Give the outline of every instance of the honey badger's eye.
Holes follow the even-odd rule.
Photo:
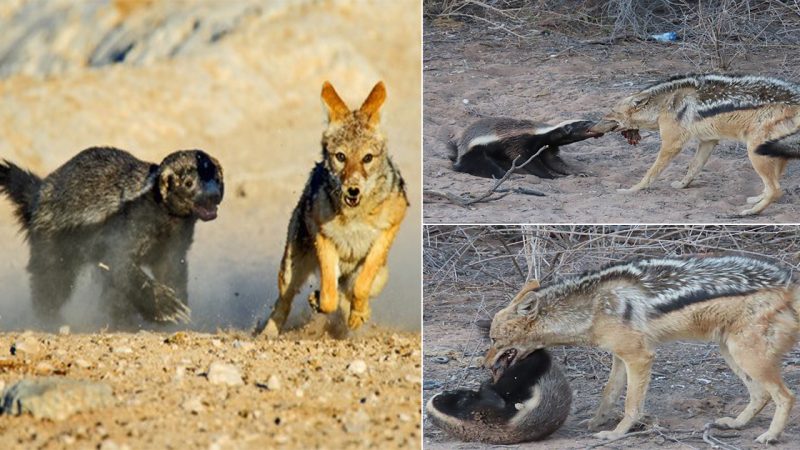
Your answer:
[[[362,160],[363,163],[369,163],[373,160],[373,156],[372,154],[368,154],[364,156]]]
[[[184,185],[187,189],[191,189],[194,185],[194,183],[193,179],[189,178],[184,181]]]
[[[344,162],[346,161],[346,157],[344,153],[340,152],[337,152],[335,155],[336,159],[340,162]]]

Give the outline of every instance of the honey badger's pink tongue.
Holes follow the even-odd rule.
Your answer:
[[[214,220],[217,216],[217,205],[209,205],[207,206],[195,205],[194,210],[197,215],[201,220],[206,221]]]

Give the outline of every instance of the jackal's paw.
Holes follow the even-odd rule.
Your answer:
[[[687,187],[690,183],[691,182],[680,180],[682,181],[676,181],[671,183],[671,187],[675,188],[676,189],[682,189]]]
[[[727,429],[738,429],[745,425],[737,422],[736,418],[728,417],[725,417],[714,420],[714,426]]]
[[[634,186],[630,188],[620,188],[616,190],[618,191],[616,192],[625,194],[637,192],[641,190],[642,190],[642,188],[635,186]]]
[[[598,431],[601,427],[609,422],[611,418],[607,413],[602,415],[596,415],[592,418],[584,422],[584,423],[590,431]]]
[[[751,208],[741,211],[738,215],[741,217],[749,216],[758,214],[761,210],[762,209],[758,208],[754,207],[755,208]]]
[[[612,431],[602,431],[594,434],[593,437],[603,440],[613,440],[618,439],[625,435],[625,433],[615,431],[611,430]]]
[[[749,197],[746,200],[747,204],[755,204],[762,200],[764,196],[762,193],[761,195]]]
[[[762,444],[769,444],[777,442],[780,433],[775,433],[768,431],[755,438],[755,441]]]
[[[308,298],[308,302],[311,309],[315,312],[320,312],[320,290],[315,290],[309,294]]]
[[[263,329],[262,333],[266,338],[270,339],[274,339],[278,337],[280,333],[280,331],[276,321],[270,318],[267,322]]]
[[[368,309],[360,311],[351,308],[348,320],[348,327],[352,330],[358,329],[362,325],[369,320],[370,316],[370,310]]]

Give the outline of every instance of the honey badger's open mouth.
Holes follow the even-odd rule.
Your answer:
[[[496,382],[509,367],[512,366],[515,361],[518,354],[517,350],[513,348],[504,351],[500,356],[496,358],[491,368],[492,376],[495,382]]]
[[[201,220],[206,221],[214,220],[217,216],[218,205],[212,203],[208,204],[194,204],[194,212]]]

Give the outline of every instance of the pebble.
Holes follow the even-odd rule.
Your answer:
[[[133,353],[133,351],[130,347],[124,346],[120,346],[118,347],[114,347],[112,351],[113,353],[122,354],[129,354]]]
[[[370,419],[369,415],[363,410],[359,409],[358,411],[350,415],[345,419],[344,424],[345,431],[349,433],[359,433],[363,432],[369,423]]]
[[[445,356],[436,356],[432,358],[432,361],[437,363],[440,364],[445,364],[449,362],[449,357]]]
[[[98,450],[128,450],[131,448],[126,444],[120,445],[110,439],[104,439],[101,443]]]
[[[244,351],[248,351],[254,348],[255,344],[251,342],[247,341],[234,340],[232,344],[233,348],[240,349]]]
[[[59,335],[64,336],[66,336],[70,334],[71,330],[69,326],[67,325],[63,325],[65,326],[61,326],[58,331]]]
[[[223,384],[231,386],[238,385],[242,385],[243,381],[239,369],[232,365],[218,361],[212,363],[209,367],[207,374],[208,380],[213,384]]]
[[[431,390],[438,389],[442,387],[442,383],[440,381],[432,380],[424,380],[423,385],[423,390]]]
[[[281,383],[279,378],[274,374],[273,374],[269,376],[266,385],[268,389],[268,390],[275,391],[280,389],[281,387]]]
[[[72,363],[77,367],[82,369],[86,369],[91,367],[91,363],[83,359],[79,358]]]
[[[11,355],[23,357],[30,357],[39,354],[42,350],[42,346],[36,339],[31,336],[23,336],[12,344],[10,350]]]
[[[181,406],[185,410],[190,412],[194,414],[198,414],[205,411],[205,408],[200,397],[199,396],[195,396],[190,398],[183,402]]]
[[[19,415],[29,413],[38,419],[63,420],[75,413],[109,406],[115,403],[111,387],[104,383],[86,381],[55,377],[22,380],[9,387],[4,393],[0,406],[0,413]]]
[[[353,360],[348,366],[348,370],[352,373],[358,375],[365,373],[367,369],[366,363],[362,360]]]

